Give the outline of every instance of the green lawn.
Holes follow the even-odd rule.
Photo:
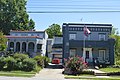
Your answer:
[[[22,77],[32,77],[36,75],[36,73],[37,73],[42,69],[39,67],[38,66],[37,70],[31,71],[32,72],[19,71],[0,71],[0,76],[9,76]]]
[[[107,67],[109,68],[100,68],[99,70],[106,72],[120,72],[120,68],[111,68]]]
[[[0,76],[9,76],[22,77],[31,77],[35,76],[36,72],[30,72],[18,71],[9,71],[11,72],[7,71],[0,71]]]
[[[66,75],[65,74],[65,79],[82,79],[95,80],[120,80],[120,77],[116,77],[114,76],[115,77],[106,78],[102,77],[104,78],[99,78],[95,76],[89,75],[76,76]]]

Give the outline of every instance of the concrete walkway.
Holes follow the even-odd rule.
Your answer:
[[[99,70],[93,69],[87,69],[90,71],[94,71],[96,73],[106,73],[104,72]]]
[[[43,69],[39,72],[40,73],[35,76],[35,77],[40,79],[41,80],[64,80],[64,75],[62,73],[63,69],[53,69],[49,68],[45,68]]]

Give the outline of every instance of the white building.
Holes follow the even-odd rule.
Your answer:
[[[44,56],[46,53],[46,49],[47,43],[46,45],[48,36],[47,33],[44,31],[34,31],[36,30],[28,31],[14,31],[12,30],[11,29],[10,34],[11,35],[7,36],[8,40],[8,50],[12,50],[11,49],[15,52],[20,52],[25,53],[25,52],[29,53],[33,58],[36,54],[37,53],[42,53],[40,54]]]

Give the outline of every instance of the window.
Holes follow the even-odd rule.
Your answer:
[[[76,40],[76,34],[69,34],[69,40]]]
[[[26,34],[21,34],[21,36],[29,36]]]
[[[70,57],[72,57],[76,55],[76,49],[70,49]]]
[[[105,50],[99,50],[99,60],[105,60]]]
[[[99,40],[105,40],[105,34],[99,34]]]
[[[31,36],[31,34],[28,34],[28,36]]]

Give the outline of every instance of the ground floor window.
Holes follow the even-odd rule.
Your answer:
[[[70,57],[72,57],[76,55],[76,49],[70,49]]]
[[[99,59],[101,60],[105,60],[105,50],[99,50]]]

